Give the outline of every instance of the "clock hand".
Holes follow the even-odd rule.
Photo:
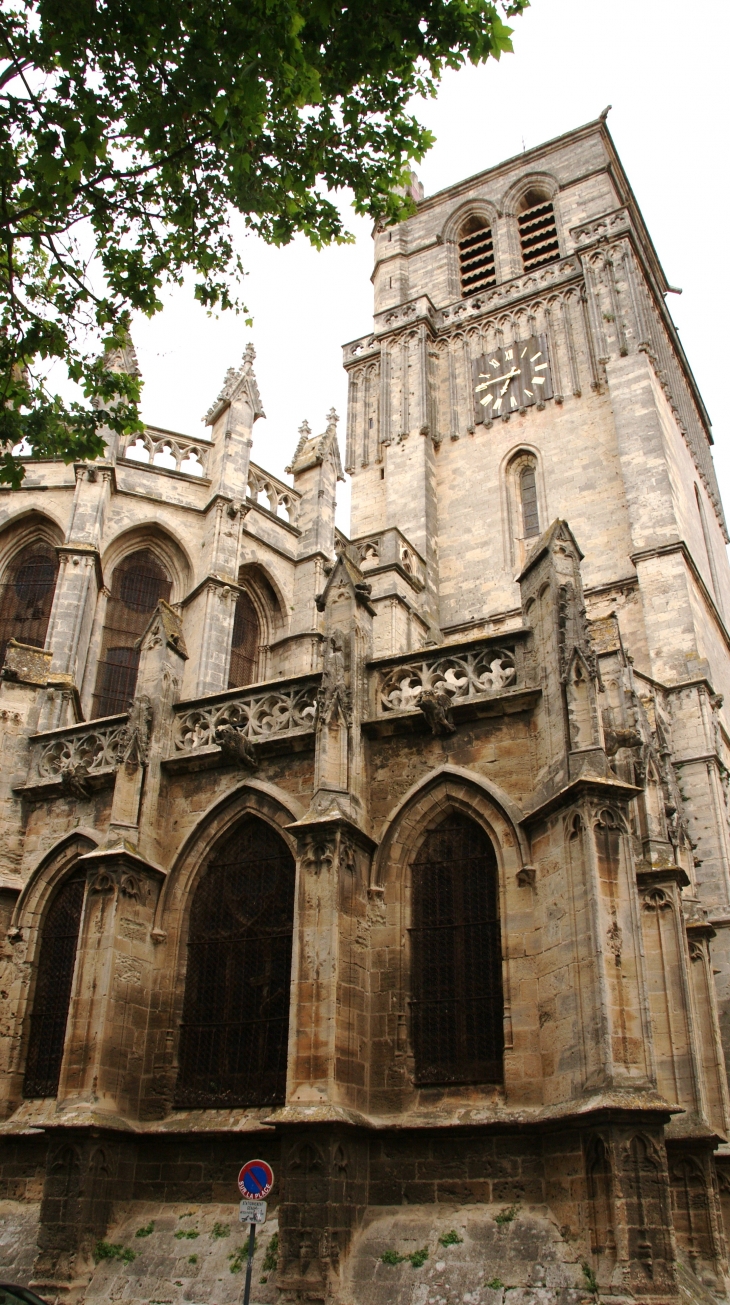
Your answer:
[[[476,387],[477,390],[485,389],[492,384],[502,380],[509,380],[514,376],[520,374],[521,369],[515,368],[509,373],[499,376],[490,378],[482,385]]]

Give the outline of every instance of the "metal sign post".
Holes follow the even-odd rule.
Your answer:
[[[239,1220],[250,1223],[247,1266],[243,1301],[243,1305],[249,1305],[255,1244],[256,1225],[265,1223],[267,1210],[265,1199],[273,1187],[274,1179],[273,1171],[266,1161],[252,1160],[244,1165],[238,1174],[238,1186],[244,1199],[239,1204]]]

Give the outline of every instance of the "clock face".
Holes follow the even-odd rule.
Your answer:
[[[553,397],[546,339],[544,335],[534,335],[525,340],[517,341],[510,345],[493,350],[477,359],[473,365],[474,372],[475,421],[488,422]]]

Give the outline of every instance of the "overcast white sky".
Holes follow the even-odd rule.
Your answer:
[[[706,0],[694,7],[678,0],[533,0],[532,8],[515,21],[515,54],[491,65],[447,75],[437,101],[418,102],[416,110],[438,139],[418,172],[428,194],[597,117],[606,104],[613,104],[608,123],[670,283],[684,291],[668,300],[714,425],[715,457],[727,510],[730,514],[730,424],[728,420],[728,330],[723,310],[728,290],[728,51],[730,47],[730,6],[726,0]],[[250,236],[243,238],[243,257],[248,273],[244,294],[255,323],[250,331],[233,314],[210,320],[184,289],[170,294],[165,310],[151,321],[138,320],[133,333],[144,380],[143,416],[150,423],[193,435],[201,432],[200,419],[219,390],[227,366],[237,366],[248,338],[257,350],[256,369],[267,419],[255,423],[253,460],[280,476],[297,442],[297,427],[305,416],[315,431],[324,430],[324,415],[333,403],[342,417],[340,428],[343,442],[347,384],[341,366],[341,344],[368,331],[372,313],[370,224],[352,215],[350,227],[357,237],[356,244],[317,252],[299,240],[286,249],[272,249]],[[341,485],[340,524],[347,530],[347,493]]]

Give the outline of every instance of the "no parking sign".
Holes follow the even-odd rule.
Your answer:
[[[238,1177],[238,1186],[243,1197],[252,1200],[264,1200],[273,1187],[274,1179],[273,1170],[267,1162],[256,1159],[248,1162],[241,1168]]]

